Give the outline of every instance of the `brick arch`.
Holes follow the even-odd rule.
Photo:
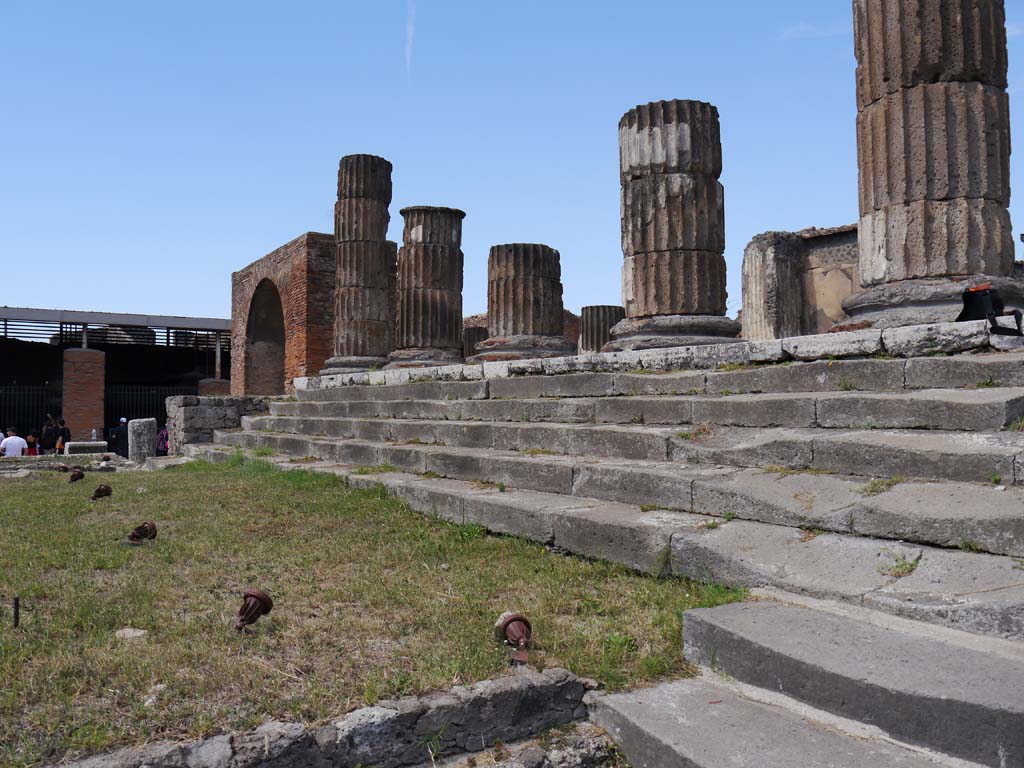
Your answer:
[[[309,232],[284,245],[232,275],[232,362],[231,391],[233,395],[258,394],[252,387],[262,388],[260,379],[250,380],[246,363],[247,341],[251,336],[249,326],[254,297],[262,284],[272,285],[279,297],[284,330],[283,393],[294,393],[293,378],[317,375],[333,350],[333,301],[335,266],[334,236]]]
[[[245,354],[245,377],[247,394],[264,395],[283,395],[285,390],[285,353],[286,341],[284,311],[279,290],[270,278],[265,278],[258,283],[252,295],[246,325]]]

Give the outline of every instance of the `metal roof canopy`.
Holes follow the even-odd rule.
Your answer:
[[[68,310],[10,307],[0,307],[0,320],[14,320],[93,325],[156,327],[176,329],[216,331],[230,331],[231,323],[228,319],[149,315]]]

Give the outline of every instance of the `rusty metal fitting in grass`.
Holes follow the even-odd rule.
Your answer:
[[[267,593],[258,589],[249,589],[243,593],[243,604],[238,612],[238,620],[235,626],[236,631],[241,632],[246,626],[254,624],[260,617],[269,613],[273,607],[273,601]]]
[[[94,491],[91,497],[90,501],[96,501],[102,498],[112,496],[112,488],[106,484],[100,484]]]
[[[157,527],[155,523],[151,521],[145,521],[140,525],[133,529],[128,535],[128,541],[132,543],[141,543],[148,541],[155,540],[157,536]]]
[[[513,653],[511,663],[517,666],[526,664],[528,660],[527,650],[532,642],[532,628],[528,619],[523,614],[512,612],[506,612],[499,617],[495,625],[495,633],[498,640],[509,645],[515,649]]]
[[[56,467],[56,471],[60,473],[66,473],[70,471],[70,468],[65,464],[58,464]]]
[[[75,468],[71,473],[69,479],[69,483],[74,483],[80,480],[84,479],[85,475],[83,471],[79,468]]]

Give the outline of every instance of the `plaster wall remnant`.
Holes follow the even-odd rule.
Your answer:
[[[821,229],[813,228],[796,232],[768,232],[755,236],[745,249],[743,264],[743,284],[742,337],[746,340],[764,340],[823,333],[846,319],[841,303],[858,288],[858,226],[854,225]]]
[[[462,362],[462,298],[464,257],[461,248],[463,211],[444,207],[415,206],[402,209],[401,214],[405,221],[402,246],[398,256],[396,295],[397,312],[396,317],[395,348],[389,355],[389,368],[415,367]]]
[[[488,270],[488,328],[490,336],[477,345],[473,362],[508,360],[560,356],[574,353],[575,345],[562,336],[563,312],[560,255],[558,251],[543,244],[514,243],[492,246],[489,253]]]
[[[370,155],[351,155],[340,158],[338,174],[338,198],[335,209],[336,275],[334,293],[334,354],[326,363],[325,373],[355,372],[385,365],[392,341],[394,244],[386,241],[390,216],[387,210],[392,198],[391,163],[382,158]]]
[[[611,328],[626,317],[624,307],[611,305],[592,305],[583,307],[581,311],[579,353],[600,352],[609,341]]]
[[[713,105],[695,101],[673,100],[638,106],[624,115],[619,124],[623,277],[623,303],[626,317],[612,329],[608,352],[705,343],[719,343],[737,337],[740,325],[726,318],[726,267],[724,257],[724,190],[719,180],[723,168],[718,111]]]
[[[883,328],[918,323],[956,320],[963,309],[963,292],[970,286],[991,281],[1010,307],[1024,306],[1024,286],[1013,279],[1014,246],[1008,209],[1010,137],[1004,0],[853,0],[854,30],[857,63],[857,136],[860,198],[859,291],[843,302],[850,319]]]

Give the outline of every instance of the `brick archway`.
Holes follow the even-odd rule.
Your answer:
[[[289,394],[294,391],[293,380],[298,377],[316,376],[333,350],[333,298],[335,274],[335,252],[333,235],[307,232],[232,275],[232,360],[231,393],[237,396],[249,394]],[[270,336],[283,345],[283,355],[278,355],[277,347],[266,346],[268,327],[261,325],[259,308],[269,299],[269,289],[277,296],[282,326],[279,336]],[[259,349],[274,350],[274,360],[281,359],[280,374],[276,366],[272,369],[273,388],[266,382],[271,374],[264,365],[249,364],[257,347],[250,345],[254,338]],[[254,322],[259,327],[249,329]]]
[[[245,377],[248,394],[261,395],[282,395],[285,391],[285,329],[284,312],[279,291],[271,280],[265,278],[257,286],[251,299],[246,326],[245,353]]]

